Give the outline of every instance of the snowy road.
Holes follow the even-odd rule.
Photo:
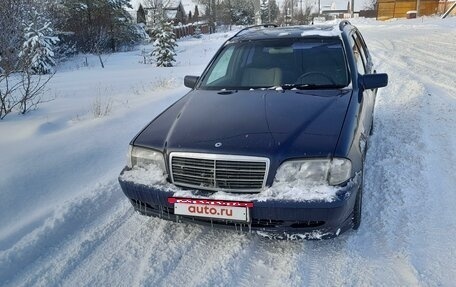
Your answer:
[[[142,92],[123,109],[125,101],[122,95],[114,99],[119,106],[112,116],[96,120],[84,118],[74,123],[74,117],[62,119],[58,113],[44,116],[44,112],[0,123],[0,133],[13,133],[9,139],[0,138],[1,155],[0,162],[0,266],[0,285],[19,286],[296,286],[454,286],[456,271],[456,178],[454,170],[456,159],[456,17],[447,20],[431,19],[379,23],[367,21],[358,24],[374,57],[378,71],[389,73],[390,85],[379,92],[375,109],[374,132],[369,141],[366,166],[363,223],[357,232],[350,231],[333,240],[294,242],[265,240],[256,236],[164,221],[135,214],[121,191],[116,178],[123,164],[125,151],[129,139],[153,116],[185,92],[183,88],[157,90],[152,99]],[[199,41],[180,42],[181,60],[171,73],[177,81],[171,86],[178,87],[184,74],[200,71],[224,38],[219,36],[203,47]],[[63,96],[48,105],[68,104],[75,97],[63,87],[52,87],[62,89]],[[80,71],[67,71],[68,75],[79,75]],[[191,59],[203,63],[195,66]],[[132,86],[122,85],[129,91]]]

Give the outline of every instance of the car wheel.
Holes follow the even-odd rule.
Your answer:
[[[363,183],[361,183],[361,185],[358,191],[357,195],[353,212],[353,220],[352,218],[353,224],[353,229],[356,230],[358,229],[361,223],[362,209],[362,203],[363,187]]]

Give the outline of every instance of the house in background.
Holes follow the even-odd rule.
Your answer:
[[[136,23],[141,23],[145,24],[147,23],[146,19],[147,13],[145,9],[143,8],[142,4],[139,4],[138,10],[136,12]]]
[[[174,25],[178,25],[179,23],[184,24],[188,23],[187,22],[187,15],[184,8],[181,0],[175,1],[177,0],[170,0],[168,4],[164,9],[164,13],[166,18],[174,23]]]
[[[352,16],[352,8],[351,3],[349,0],[347,3],[346,9],[336,9],[335,2],[331,5],[330,9],[325,9],[325,7],[321,10],[321,14],[325,16],[326,19],[344,19],[351,18]]]
[[[161,15],[166,19],[176,25],[182,24],[183,25],[187,24],[189,20],[193,22],[198,21],[201,17],[201,12],[205,9],[204,5],[196,4],[190,0],[170,0],[165,2],[165,7],[156,6],[153,0],[149,2],[145,1],[144,0],[145,4],[139,4],[136,14],[137,23],[143,23],[147,26],[152,26],[159,20]],[[191,19],[188,18],[191,16]]]
[[[199,13],[205,10],[205,6],[200,4],[196,4],[191,0],[171,0],[165,1],[166,5],[165,7],[153,4],[157,1],[144,1],[138,4],[137,9],[135,14],[136,22],[144,25],[147,33],[153,38],[153,28],[163,17],[168,21],[173,23],[173,30],[177,38],[185,37],[191,35],[207,34],[211,31],[207,22],[204,18],[204,16]],[[187,8],[189,12],[187,13]]]

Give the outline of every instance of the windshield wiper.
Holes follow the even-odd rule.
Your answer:
[[[216,93],[223,95],[226,95],[234,93],[238,92],[236,91],[238,90],[233,90],[222,89]]]
[[[345,87],[343,85],[325,84],[327,85],[308,84],[285,84],[280,87],[285,90],[289,90],[294,89],[303,90],[322,89],[337,89]]]

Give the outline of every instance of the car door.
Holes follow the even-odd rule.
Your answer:
[[[354,30],[351,36],[352,47],[357,69],[359,76],[372,73],[373,69],[373,65],[368,52],[367,48],[363,39],[357,30]],[[367,141],[367,138],[370,133],[372,127],[373,113],[375,98],[375,90],[362,90],[361,104],[362,108],[361,113],[361,121],[363,126],[362,135],[363,139]]]
[[[362,47],[361,52],[361,56],[363,60],[365,67],[366,74],[370,74],[375,73],[373,61],[368,49],[368,48],[362,36],[359,32],[360,31],[356,31],[356,37],[358,46]],[[375,104],[375,99],[377,91],[377,89],[373,90],[369,90],[372,92],[373,96],[373,101]]]

